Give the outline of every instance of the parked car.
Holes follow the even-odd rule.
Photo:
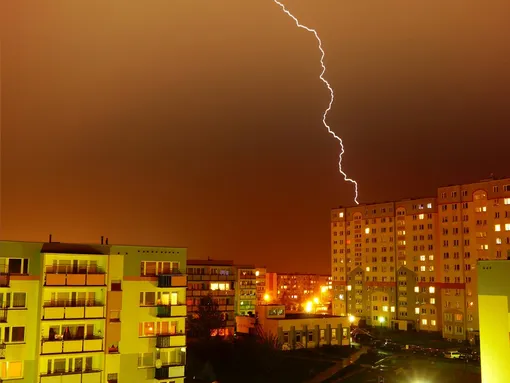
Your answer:
[[[462,354],[458,351],[447,351],[445,352],[444,353],[444,357],[450,359],[460,359]]]

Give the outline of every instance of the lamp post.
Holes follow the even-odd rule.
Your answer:
[[[381,330],[383,327],[383,325],[385,321],[385,317],[380,316],[378,319],[381,325]]]

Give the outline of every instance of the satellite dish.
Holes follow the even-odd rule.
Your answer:
[[[162,363],[161,359],[157,359],[155,363],[155,367],[159,369],[160,368],[162,367]]]

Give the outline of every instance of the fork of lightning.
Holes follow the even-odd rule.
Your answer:
[[[330,93],[330,101],[327,108],[324,112],[322,121],[328,132],[339,142],[341,150],[340,150],[338,166],[339,172],[343,175],[345,182],[350,182],[354,185],[355,193],[354,202],[359,205],[358,198],[358,187],[357,182],[353,179],[349,178],[342,168],[342,159],[345,152],[342,139],[332,131],[326,120],[328,114],[332,107],[334,100],[334,93],[333,89],[329,83],[324,77],[326,71],[326,67],[324,62],[325,52],[322,47],[322,42],[316,30],[301,24],[297,18],[287,10],[284,4],[277,0],[273,0],[289,17],[293,19],[297,27],[305,30],[311,33],[313,33],[318,43],[318,47],[321,53],[320,63],[322,67],[322,71],[318,78],[326,85]]]

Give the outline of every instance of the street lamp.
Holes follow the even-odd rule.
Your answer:
[[[352,315],[349,316],[349,321],[351,324],[352,327],[354,320],[355,322],[355,317]]]
[[[385,317],[381,317],[383,316],[379,317],[379,319],[378,319],[381,325],[381,329],[382,328],[385,321]]]
[[[271,299],[269,295],[267,294],[265,294],[263,298],[266,303],[268,303],[270,300]]]
[[[305,310],[307,313],[311,313],[313,309],[313,302],[309,301],[307,301],[305,306]]]

